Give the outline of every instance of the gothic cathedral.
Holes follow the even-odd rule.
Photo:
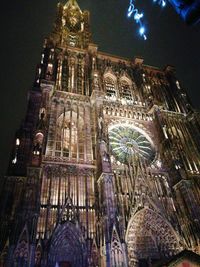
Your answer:
[[[38,64],[34,84],[29,94],[26,116],[16,134],[7,174],[1,191],[0,218],[0,266],[19,267],[145,267],[170,258],[186,249],[200,254],[200,116],[193,108],[186,93],[176,77],[174,67],[168,66],[163,70],[151,66],[145,65],[142,58],[130,60],[101,52],[91,39],[89,11],[82,11],[75,0],[70,0],[65,4],[58,4],[56,17],[52,32],[44,42],[40,65]]]

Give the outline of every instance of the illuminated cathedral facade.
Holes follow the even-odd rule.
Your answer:
[[[30,91],[25,119],[16,133],[7,174],[1,191],[0,218],[0,266],[75,267],[139,267],[152,266],[157,262],[161,262],[186,249],[200,254],[200,125],[199,114],[194,111],[184,89],[177,79],[173,67],[168,66],[163,70],[151,66],[145,65],[142,58],[131,60],[100,52],[97,46],[92,43],[88,11],[82,11],[75,0],[70,0],[65,4],[58,4],[56,17],[52,33],[45,40],[33,87]]]

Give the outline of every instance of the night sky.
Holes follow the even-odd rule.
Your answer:
[[[134,58],[134,56],[140,56],[144,58],[144,63],[150,65],[162,68],[169,64],[175,66],[179,80],[190,96],[193,104],[196,108],[200,109],[200,26],[196,27],[188,27],[184,23],[169,5],[163,10],[151,0],[137,0],[140,9],[144,11],[148,37],[148,41],[144,41],[137,35],[137,28],[134,22],[126,18],[126,11],[130,0],[79,0],[78,3],[82,9],[88,9],[91,13],[91,27],[93,35],[93,42],[98,44],[99,50],[110,53],[130,58]],[[0,150],[0,174],[4,173],[7,166],[10,152],[15,132],[24,116],[26,108],[27,91],[31,88],[35,73],[36,64],[40,61],[40,55],[44,38],[51,31],[56,12],[57,0],[36,0],[32,1],[22,0],[19,1],[13,0],[1,2],[1,73],[1,110],[0,117],[1,127]]]

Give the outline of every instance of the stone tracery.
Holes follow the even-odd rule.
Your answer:
[[[126,238],[128,249],[130,266],[135,266],[136,262],[143,260],[151,261],[151,262],[162,258],[163,257],[168,257],[178,253],[181,249],[180,239],[177,234],[173,229],[171,225],[160,215],[156,212],[151,209],[147,208],[143,208],[134,214],[131,218],[129,222],[126,234]]]
[[[84,240],[81,231],[78,226],[74,223],[68,222],[63,223],[65,224],[59,224],[55,230],[52,238],[51,245],[49,253],[48,262],[50,267],[55,267],[56,263],[64,262],[68,262],[71,266],[76,267],[82,266],[82,267],[86,266],[86,248]]]
[[[197,251],[200,247],[199,235],[199,175],[200,171],[199,130],[199,115],[191,112],[184,90],[179,85],[171,67],[162,70],[143,64],[143,59],[137,58],[133,61],[100,52],[95,44],[90,43],[89,13],[80,11],[76,0],[69,0],[66,5],[59,4],[54,30],[45,42],[40,65],[37,70],[34,86],[31,90],[26,117],[16,137],[8,175],[6,179],[5,190],[2,195],[3,202],[0,229],[1,246],[5,248],[10,226],[21,218],[24,225],[29,219],[31,228],[26,230],[20,240],[19,235],[20,229],[16,230],[15,250],[9,259],[10,267],[16,259],[22,260],[20,264],[27,264],[28,255],[36,259],[37,265],[44,267],[49,263],[50,267],[68,266],[73,267],[119,266],[128,267],[127,258],[126,241],[128,245],[130,267],[141,261],[146,261],[150,266],[153,260],[175,254],[183,248],[176,233],[170,224],[180,233],[187,242],[187,248]]]

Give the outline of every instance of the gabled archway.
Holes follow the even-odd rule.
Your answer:
[[[124,259],[124,255],[122,245],[119,237],[118,232],[115,225],[113,227],[111,242],[111,258],[112,266],[126,266],[125,264],[126,260]]]
[[[129,266],[151,266],[151,263],[164,257],[169,257],[178,253],[183,249],[180,243],[180,239],[177,234],[167,220],[166,220],[159,214],[151,209],[147,208],[143,208],[135,214],[134,214],[130,220],[127,228],[126,239],[128,250]]]
[[[55,267],[56,266],[61,267],[65,266],[72,267],[85,267],[86,265],[86,248],[84,239],[83,239],[81,231],[78,225],[68,221],[62,224],[59,224],[55,230],[52,237],[51,241],[48,261],[49,265],[47,266],[51,267]]]
[[[29,262],[29,234],[27,225],[25,225],[21,233],[16,247],[14,253],[14,266],[23,267],[24,267],[28,266]]]

